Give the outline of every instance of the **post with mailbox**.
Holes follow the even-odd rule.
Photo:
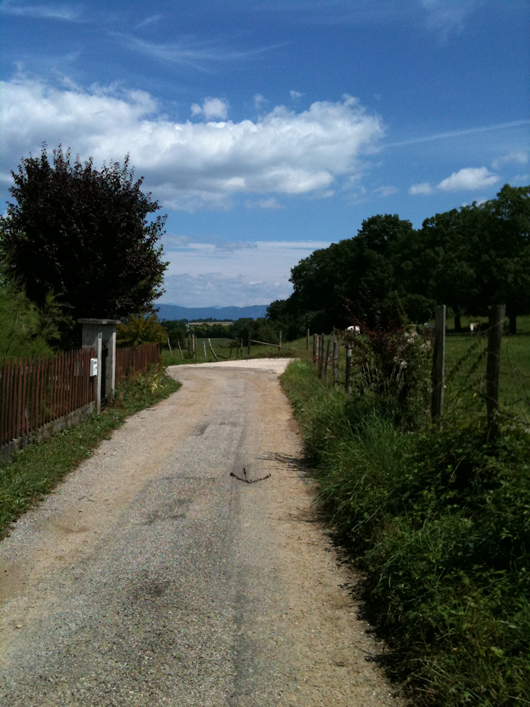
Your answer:
[[[116,327],[120,320],[106,319],[86,318],[77,320],[82,326],[82,349],[93,348],[96,352],[96,359],[91,360],[90,374],[96,376],[96,409],[99,414],[101,410],[102,398],[110,401],[114,400],[116,361]]]

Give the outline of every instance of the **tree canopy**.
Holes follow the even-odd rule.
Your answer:
[[[17,171],[12,173],[14,182],[10,192],[15,202],[8,204],[6,215],[0,220],[0,247],[7,277],[21,284],[30,300],[39,307],[43,306],[49,293],[53,292],[60,302],[70,304],[72,317],[124,317],[150,311],[152,303],[162,292],[163,274],[168,264],[163,261],[159,241],[164,231],[165,216],[152,216],[159,208],[159,204],[141,190],[142,179],[136,180],[127,156],[122,166],[116,162],[96,170],[91,159],[82,164],[78,157],[72,161],[70,151],[54,150],[51,162],[44,145],[40,157],[24,157]]]
[[[506,303],[512,333],[516,332],[516,316],[530,312],[530,187],[512,187],[506,184],[494,199],[438,214],[425,220],[420,230],[414,229],[411,223],[394,215],[376,215],[364,221],[356,236],[315,251],[291,269],[292,294],[287,300],[273,302],[268,310],[268,318],[300,336],[302,327],[309,326],[314,330],[325,331],[357,321],[373,328],[391,323],[404,310],[411,320],[423,322],[431,317],[436,304],[446,304],[454,314],[457,328],[461,314],[485,315],[490,304]]]

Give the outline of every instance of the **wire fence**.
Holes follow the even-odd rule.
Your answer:
[[[465,402],[474,401],[485,403],[490,426],[495,421],[511,421],[530,426],[530,336],[503,337],[504,309],[499,306],[491,306],[489,323],[469,330],[472,336],[461,334],[447,339],[447,348],[445,334],[445,310],[433,329],[422,331],[423,337],[428,342],[429,354],[432,358],[432,372],[430,384],[431,406],[430,416],[434,419],[444,417],[444,399],[446,408],[462,407]],[[358,337],[364,333],[356,326],[355,332],[335,331],[329,336],[314,334],[312,338],[312,359],[319,378],[351,393],[354,367],[358,362],[351,354],[359,351]],[[306,350],[311,351],[309,332]]]

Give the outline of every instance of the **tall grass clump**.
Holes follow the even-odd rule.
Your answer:
[[[504,427],[496,441],[488,441],[478,396],[448,412],[443,428],[431,425],[425,412],[425,382],[429,364],[427,346],[420,340],[414,341],[413,364],[407,354],[387,356],[365,339],[363,346],[370,349],[370,357],[358,358],[355,385],[350,399],[340,390],[330,390],[316,376],[310,363],[291,363],[281,380],[304,434],[306,448],[319,482],[321,503],[364,575],[363,594],[370,620],[392,649],[384,659],[388,670],[411,690],[414,704],[450,707],[477,705],[489,707],[530,704],[530,438],[527,430],[512,423]],[[392,373],[382,374],[382,357],[409,372],[408,381]]]

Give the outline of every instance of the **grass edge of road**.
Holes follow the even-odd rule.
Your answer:
[[[163,400],[180,388],[181,384],[169,376],[163,367],[151,367],[148,371],[141,373],[119,385],[116,390],[115,402],[107,407],[101,414],[94,414],[78,425],[58,433],[40,444],[34,444],[14,454],[11,460],[0,464],[0,539],[8,535],[11,524],[52,490],[70,472],[76,469],[81,462],[88,458],[104,439],[108,439],[112,431],[120,427],[128,417]]]
[[[379,397],[354,391],[349,398],[343,389],[329,389],[317,376],[313,366],[301,361],[290,364],[280,379],[302,433],[307,461],[319,486],[319,505],[326,513],[336,540],[348,550],[351,561],[364,573],[362,583],[357,586],[364,616],[390,649],[379,661],[406,691],[416,705],[454,707],[473,705],[493,707],[530,703],[530,590],[530,529],[529,434],[526,428],[506,424],[495,442],[486,440],[482,420],[466,416],[447,417],[444,427],[403,428],[381,405],[389,395],[387,390]]]

